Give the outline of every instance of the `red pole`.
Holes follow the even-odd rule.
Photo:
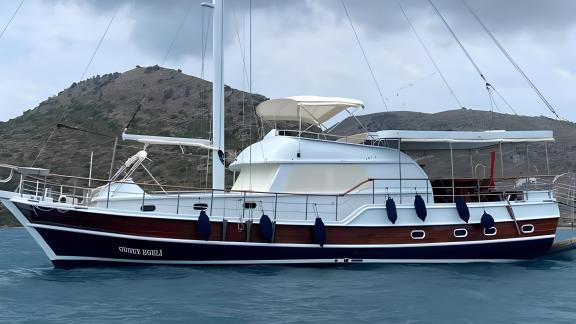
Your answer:
[[[490,155],[491,153],[490,159],[491,157],[490,166],[491,164],[490,173],[490,179],[489,188],[490,190],[494,189],[495,185],[494,178],[494,170],[496,155],[496,151],[491,151]]]

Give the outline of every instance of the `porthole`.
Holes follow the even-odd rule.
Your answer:
[[[467,229],[459,228],[461,229],[455,229],[453,232],[454,237],[458,238],[462,238],[467,237],[468,233]]]
[[[208,204],[206,203],[197,203],[193,205],[193,209],[196,210],[206,210],[208,208]]]
[[[522,225],[521,230],[522,228],[522,232],[527,234],[529,233],[533,233],[534,231],[534,226],[531,224],[524,224],[526,225]]]
[[[244,208],[247,209],[252,209],[256,208],[257,205],[256,202],[245,202],[244,204]]]
[[[488,236],[492,236],[496,235],[497,231],[496,227],[492,227],[488,228],[484,228],[483,233],[484,231],[484,235]]]
[[[415,230],[411,231],[411,235],[410,233],[412,239],[424,239],[425,237],[425,232],[422,230]]]
[[[141,211],[146,212],[150,212],[155,211],[156,208],[155,205],[144,205],[140,207]]]

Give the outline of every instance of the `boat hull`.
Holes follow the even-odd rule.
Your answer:
[[[209,240],[202,240],[198,234],[198,221],[194,219],[128,214],[115,214],[101,210],[49,208],[34,203],[10,200],[5,202],[10,210],[28,230],[56,267],[71,267],[101,264],[174,264],[178,265],[275,264],[377,263],[435,263],[502,262],[531,259],[546,253],[553,243],[558,218],[551,217],[523,220],[517,225],[531,224],[534,230],[528,233],[518,232],[513,221],[496,222],[496,235],[486,236],[480,224],[457,224],[435,225],[423,223],[410,226],[380,226],[376,227],[333,225],[326,225],[326,243],[323,247],[315,243],[313,224],[276,224],[273,242],[267,242],[261,237],[258,224],[212,222],[212,235]],[[413,239],[410,233],[415,230],[425,231],[426,235],[420,239]],[[467,237],[455,237],[455,229],[467,229]]]
[[[235,243],[223,242],[209,242],[178,240],[153,240],[149,238],[86,232],[42,227],[34,227],[44,241],[56,255],[51,261],[58,267],[70,267],[99,264],[120,263],[159,264],[214,264],[308,264],[360,262],[369,263],[442,263],[471,262],[502,262],[534,258],[546,252],[553,243],[554,236],[549,236],[462,243],[451,243],[367,246],[302,246],[283,244]]]

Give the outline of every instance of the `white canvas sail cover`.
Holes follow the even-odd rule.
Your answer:
[[[260,104],[256,109],[257,114],[265,120],[276,121],[301,121],[302,123],[320,125],[348,108],[364,108],[364,103],[359,100],[335,97],[301,96],[283,98],[269,100]]]
[[[211,140],[203,139],[188,138],[170,137],[159,136],[139,135],[123,133],[121,138],[124,140],[130,140],[135,141],[146,144],[153,145],[167,145],[186,146],[203,148],[211,150],[218,150],[212,144]]]

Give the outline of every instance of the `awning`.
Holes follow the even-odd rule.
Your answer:
[[[333,97],[303,96],[296,96],[284,98],[268,100],[260,104],[256,109],[257,114],[265,120],[278,121],[302,121],[302,123],[319,125],[327,121],[339,113],[349,108],[364,108],[364,103],[358,100],[352,99]]]
[[[451,147],[454,149],[473,149],[507,143],[523,143],[554,142],[553,131],[509,131],[499,130],[478,132],[456,131],[421,131],[399,130],[384,130],[366,134],[368,139],[383,140],[401,140],[402,149],[413,149],[422,150],[445,149]]]

